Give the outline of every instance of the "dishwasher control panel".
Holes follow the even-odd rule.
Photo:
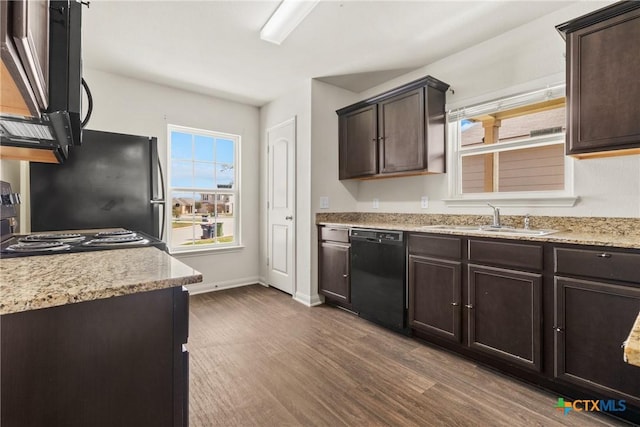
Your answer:
[[[382,242],[403,242],[403,232],[399,231],[376,230],[370,229],[365,229],[351,228],[350,231],[350,237],[353,239],[359,239]]]

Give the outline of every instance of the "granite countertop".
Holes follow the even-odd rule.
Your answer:
[[[466,215],[392,214],[350,213],[325,213],[316,215],[316,224],[337,227],[355,227],[455,235],[560,243],[640,249],[640,219],[630,218],[587,218],[565,217],[532,217],[533,224],[532,228],[563,230],[556,233],[545,235],[520,235],[505,233],[496,233],[474,230],[449,230],[426,228],[430,225],[471,225],[490,224],[490,217]],[[522,217],[513,217],[504,217],[503,225],[521,227]]]
[[[639,313],[625,345],[624,352],[625,361],[630,364],[637,366],[640,366],[640,313]]]
[[[2,259],[0,263],[0,315],[69,304],[178,286],[201,282],[203,277],[200,273],[155,247],[121,249]]]

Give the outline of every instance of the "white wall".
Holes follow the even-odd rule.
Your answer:
[[[555,29],[556,25],[599,8],[611,2],[576,2],[576,3],[494,38],[359,94],[357,101],[375,95],[426,75],[431,75],[450,84],[456,93],[447,93],[447,107],[467,105],[564,81],[564,42]],[[640,217],[640,155],[624,157],[574,161],[575,194],[580,198],[574,207],[506,208],[504,214],[522,214],[526,212],[538,215]],[[431,213],[487,213],[486,209],[479,207],[471,208],[449,207],[442,201],[448,194],[446,174],[359,182],[355,195],[357,211]],[[344,188],[333,187],[327,195],[337,200],[331,207],[332,211],[347,210],[351,203],[341,201],[341,194],[351,185],[343,181]],[[314,179],[324,182],[336,182],[335,167],[326,166]],[[424,194],[430,198],[429,209],[420,209],[420,199]],[[372,207],[372,198],[380,199],[380,208],[375,211]],[[333,162],[337,162],[337,154]]]
[[[314,223],[311,213],[311,199],[310,195],[311,181],[311,82],[307,81],[299,87],[293,88],[290,92],[267,104],[260,109],[260,160],[261,170],[260,201],[261,249],[259,259],[261,277],[263,282],[267,284],[267,212],[266,208],[267,194],[267,129],[279,124],[293,117],[296,117],[296,197],[294,219],[296,236],[294,253],[296,258],[295,285],[294,298],[307,305],[312,305],[318,303],[317,292],[312,295],[310,275],[310,236]]]
[[[354,93],[317,80],[313,80],[311,88],[312,107],[311,134],[311,223],[315,224],[315,213],[325,211],[353,211],[357,209],[358,181],[349,181],[342,182],[337,179],[338,173],[338,117],[335,110],[356,101],[358,96]],[[310,284],[312,295],[317,296],[317,279],[318,275],[317,264],[318,250],[317,241],[317,229],[314,225],[311,230],[309,245],[311,258],[310,267]],[[320,200],[322,196],[329,197],[329,209],[320,209]],[[326,179],[327,176],[333,176],[333,179]]]
[[[167,164],[167,123],[241,135],[241,186],[240,206],[242,218],[241,227],[242,249],[233,252],[221,253],[208,252],[204,254],[174,255],[180,260],[203,273],[203,284],[192,285],[192,289],[202,290],[215,287],[219,288],[257,282],[259,278],[258,260],[259,246],[259,218],[258,213],[259,191],[259,111],[256,107],[197,94],[103,72],[85,67],[84,75],[92,91],[94,100],[94,112],[87,127],[91,129],[131,134],[155,136],[158,140],[160,160],[165,168]]]

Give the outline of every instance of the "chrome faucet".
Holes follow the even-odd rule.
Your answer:
[[[500,228],[502,227],[500,219],[500,213],[499,208],[496,207],[489,203],[486,204],[491,207],[494,211],[493,216],[493,224],[490,226],[496,228]]]

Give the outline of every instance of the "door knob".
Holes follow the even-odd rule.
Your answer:
[[[293,216],[286,216],[285,219],[288,220],[293,220]]]

